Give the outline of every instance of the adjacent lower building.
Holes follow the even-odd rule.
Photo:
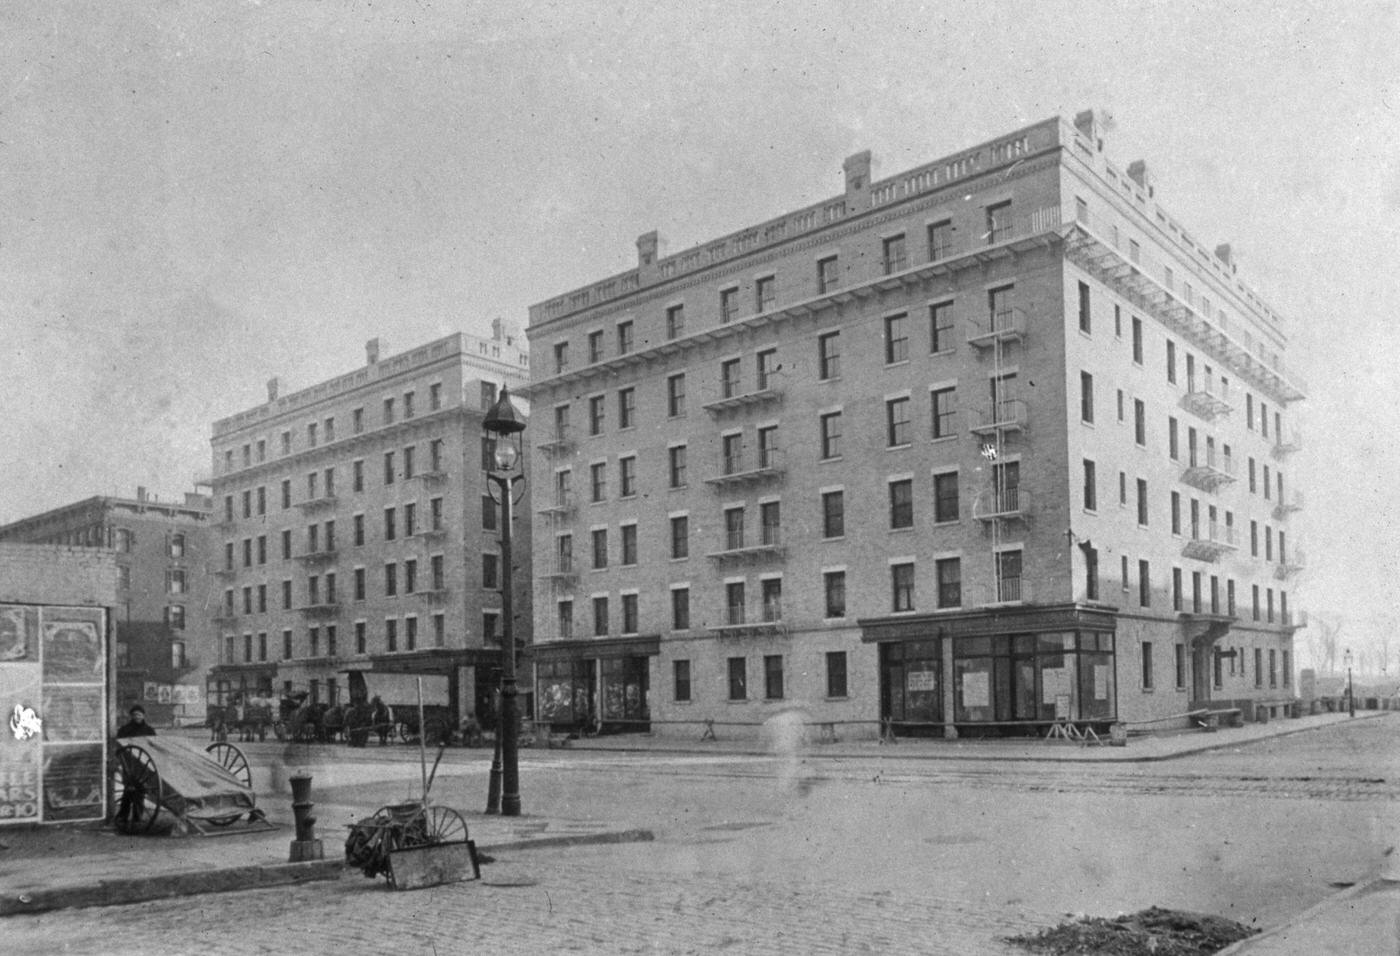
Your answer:
[[[531,307],[533,443],[536,713],[544,721],[680,734],[752,733],[774,714],[799,706],[805,720],[839,734],[986,735],[1182,724],[1199,710],[1285,708],[1292,697],[1292,633],[1301,621],[1291,591],[1304,562],[1291,519],[1303,502],[1290,465],[1299,446],[1294,409],[1306,389],[1286,364],[1286,322],[1241,279],[1228,245],[1206,246],[1164,208],[1145,162],[1119,167],[1109,160],[1093,113],[1047,120],[890,178],[874,180],[869,152],[847,158],[843,194],[670,256],[654,232],[639,238],[636,268]]]
[[[349,702],[351,692],[379,694],[392,704],[415,704],[415,675],[428,681],[425,699],[434,707],[451,707],[458,718],[478,709],[491,686],[490,669],[499,663],[502,625],[498,505],[489,495],[483,469],[491,453],[480,424],[502,385],[517,386],[528,378],[528,355],[513,332],[497,320],[490,339],[457,333],[398,354],[382,354],[378,338],[366,344],[366,364],[352,372],[287,395],[273,379],[265,402],[213,425],[215,582],[209,615],[216,643],[209,690],[214,701],[225,705],[241,695],[264,694],[328,704]],[[516,639],[529,641],[529,566],[516,574]],[[517,534],[529,541],[530,511],[517,507]]]
[[[116,632],[116,697],[128,706],[141,701],[154,724],[202,720],[204,711],[202,671],[210,664],[198,651],[209,644],[204,611],[208,598],[206,565],[211,553],[211,503],[207,493],[186,493],[180,502],[160,501],[139,487],[134,498],[97,496],[0,526],[0,541],[113,550],[117,572],[117,601],[112,607]]]

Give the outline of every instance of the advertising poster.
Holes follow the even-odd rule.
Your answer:
[[[963,705],[968,708],[989,706],[990,702],[989,685],[989,674],[984,671],[973,671],[962,674]]]
[[[0,613],[0,824],[101,819],[105,814],[106,685],[105,612],[100,609],[4,605]]]

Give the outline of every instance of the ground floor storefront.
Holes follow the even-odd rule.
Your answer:
[[[556,731],[581,734],[651,732],[650,688],[651,684],[651,661],[658,653],[660,637],[653,635],[611,640],[541,643],[532,648],[535,696],[534,719]]]

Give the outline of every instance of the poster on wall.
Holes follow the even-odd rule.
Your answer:
[[[988,673],[984,671],[974,671],[962,674],[963,706],[968,708],[989,706],[990,702]]]
[[[106,705],[106,618],[103,609],[6,605],[0,608],[0,737],[0,824],[91,820],[105,817]]]
[[[1107,700],[1109,691],[1110,669],[1107,665],[1094,665],[1094,700]]]
[[[908,692],[933,692],[938,689],[937,680],[937,672],[933,670],[912,670],[907,673],[906,680]]]

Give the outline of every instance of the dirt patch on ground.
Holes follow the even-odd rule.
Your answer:
[[[1209,956],[1238,941],[1253,935],[1255,931],[1237,922],[1214,916],[1152,907],[1142,911],[1113,918],[1086,917],[1035,933],[1009,937],[1007,941],[1033,952],[1050,956]]]

